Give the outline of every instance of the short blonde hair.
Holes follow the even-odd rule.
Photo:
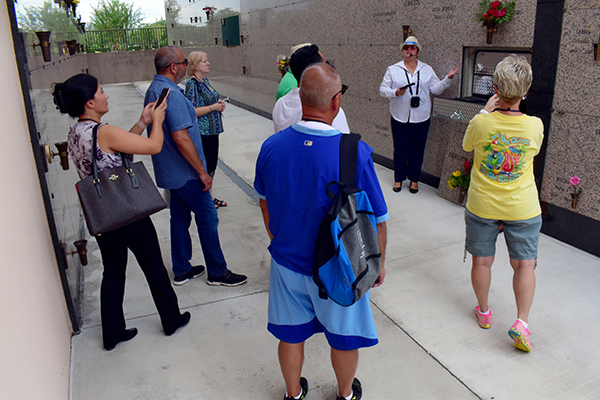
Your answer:
[[[493,74],[493,81],[496,87],[499,97],[508,104],[514,104],[524,96],[528,91],[531,85],[533,76],[531,67],[524,56],[519,56],[511,54],[498,63]]]
[[[188,64],[187,73],[190,77],[194,75],[197,64],[201,62],[203,56],[207,56],[206,52],[200,51],[192,51],[188,56]]]

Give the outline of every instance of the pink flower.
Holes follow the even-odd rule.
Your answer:
[[[570,178],[570,181],[571,185],[575,186],[579,184],[580,183],[580,179],[576,176],[574,176]]]
[[[502,9],[497,12],[497,13],[496,17],[498,18],[502,18],[506,13],[506,12],[505,8]]]

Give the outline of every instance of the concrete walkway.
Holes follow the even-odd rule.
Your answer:
[[[537,270],[538,286],[530,317],[533,352],[528,354],[514,348],[507,332],[517,315],[511,284],[512,274],[503,240],[499,239],[490,299],[494,311],[492,329],[480,330],[473,312],[476,301],[470,283],[470,261],[463,263],[464,231],[463,208],[436,196],[436,189],[421,184],[418,195],[392,192],[393,171],[375,166],[389,207],[385,285],[370,292],[380,342],[377,346],[361,350],[357,375],[364,385],[364,399],[600,399],[600,343],[598,331],[600,316],[600,259],[542,235]],[[248,283],[235,289],[207,286],[204,276],[175,289],[182,309],[192,312],[191,323],[171,337],[164,336],[146,282],[134,258],[130,256],[124,305],[128,327],[138,327],[138,337],[108,353],[102,348],[99,309],[99,292],[102,270],[100,255],[94,240],[90,240],[90,263],[85,269],[85,319],[81,334],[72,338],[71,400],[142,399],[146,400],[185,399],[213,400],[258,399],[280,400],[286,392],[277,359],[277,340],[266,331],[269,263],[268,241],[258,204],[246,193],[254,178],[254,165],[261,143],[273,132],[272,121],[229,104],[224,113],[225,132],[221,135],[220,158],[222,163],[214,182],[214,196],[227,201],[230,205],[219,209],[221,244],[231,270],[249,275]],[[303,374],[309,381],[307,400],[336,399],[336,380],[330,365],[328,347],[322,334],[308,340]],[[141,112],[143,97],[138,94],[139,104],[131,103],[137,89],[143,93],[147,84],[105,86],[112,110],[104,120],[122,127],[132,126]],[[167,209],[153,216],[170,276],[169,214]],[[196,233],[193,226],[194,264],[204,263]],[[148,156],[142,158],[151,167]]]

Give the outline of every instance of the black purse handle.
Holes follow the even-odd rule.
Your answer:
[[[92,134],[92,170],[93,182],[99,197],[102,197],[102,193],[101,184],[100,180],[98,176],[98,170],[96,158],[97,154],[97,134],[100,124],[100,122],[94,126]],[[139,181],[135,173],[131,168],[129,160],[124,152],[120,152],[122,162],[126,172],[129,176],[134,189],[139,188]]]

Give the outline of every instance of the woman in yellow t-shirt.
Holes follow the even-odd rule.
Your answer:
[[[543,138],[543,124],[539,118],[527,116],[519,111],[520,100],[527,93],[532,81],[531,67],[524,57],[513,54],[502,60],[496,67],[493,78],[496,93],[481,112],[470,121],[462,144],[465,151],[474,151],[474,160],[465,213],[466,229],[466,250],[472,254],[472,283],[478,302],[475,312],[480,328],[491,328],[491,310],[488,304],[488,297],[491,280],[491,267],[494,260],[496,238],[502,227],[508,248],[511,265],[514,271],[513,284],[517,307],[517,319],[508,332],[518,349],[528,352],[532,349],[529,339],[528,318],[535,291],[535,270],[541,222],[541,212],[533,171],[533,157],[538,154]]]

